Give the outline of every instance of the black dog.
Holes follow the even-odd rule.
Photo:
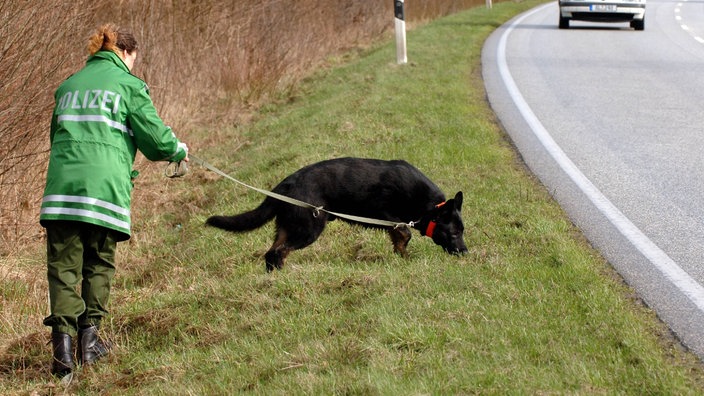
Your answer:
[[[337,213],[398,222],[410,223],[424,235],[430,237],[448,253],[457,254],[468,252],[462,236],[464,228],[460,214],[463,197],[460,191],[448,202],[440,189],[416,168],[402,160],[390,161],[354,158],[342,158],[324,161],[307,166],[290,175],[277,185],[272,191]],[[286,257],[291,251],[304,248],[312,243],[320,236],[327,222],[337,218],[329,213],[296,206],[267,196],[256,209],[234,216],[214,216],[207,219],[206,224],[229,231],[240,232],[255,230],[276,217],[276,233],[274,243],[265,255],[266,267],[268,271],[282,268]],[[408,227],[388,227],[359,223],[366,227],[388,229],[396,252],[407,258],[406,247],[412,235]]]

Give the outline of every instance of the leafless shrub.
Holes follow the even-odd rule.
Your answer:
[[[3,246],[16,239],[32,235],[32,226],[36,221],[36,209],[41,196],[41,188],[48,151],[47,138],[54,90],[67,75],[75,49],[72,36],[76,29],[85,27],[92,9],[86,4],[66,3],[59,9],[46,2],[45,7],[37,6],[37,1],[19,0],[0,0],[0,80],[3,84],[0,88],[0,254]]]

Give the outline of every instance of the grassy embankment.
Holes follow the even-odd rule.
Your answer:
[[[414,233],[408,261],[394,255],[385,233],[333,222],[315,245],[290,255],[284,270],[266,274],[262,255],[271,243],[272,224],[252,233],[236,235],[201,226],[210,214],[236,213],[254,207],[263,197],[195,166],[185,179],[165,181],[149,174],[139,188],[158,183],[181,195],[155,212],[136,209],[135,238],[121,247],[111,316],[104,330],[117,346],[112,357],[89,371],[80,371],[67,392],[81,394],[225,394],[249,391],[258,394],[702,394],[702,378],[700,363],[669,338],[667,328],[631,294],[597,253],[591,250],[548,194],[525,170],[497,124],[485,99],[480,68],[480,52],[485,36],[511,16],[535,3],[506,2],[448,17],[409,33],[409,65],[396,66],[392,43],[340,60],[303,83],[301,95],[290,103],[265,108],[257,122],[229,130],[195,132],[203,144],[195,153],[250,185],[269,187],[304,164],[337,156],[403,158],[418,166],[450,196],[460,189],[465,193],[464,217],[469,254],[459,258],[446,255],[428,239]],[[55,384],[48,379],[48,347],[37,340],[13,345],[2,362],[0,393],[22,390],[49,392]],[[39,257],[25,264],[39,271],[44,263]]]

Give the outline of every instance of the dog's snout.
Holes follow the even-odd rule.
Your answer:
[[[445,251],[450,254],[455,255],[463,255],[469,252],[465,245],[459,247],[451,247],[445,248]]]

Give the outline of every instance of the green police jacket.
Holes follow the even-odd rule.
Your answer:
[[[84,68],[64,81],[55,93],[55,106],[52,118],[50,134],[51,148],[46,185],[40,213],[40,223],[45,226],[47,220],[73,220],[99,225],[119,232],[118,240],[125,240],[130,238],[130,212],[132,180],[137,173],[132,170],[137,150],[141,151],[147,159],[154,161],[179,161],[187,157],[187,147],[176,138],[170,127],[166,126],[157,114],[145,82],[131,74],[124,62],[112,51],[101,51],[89,57]]]

